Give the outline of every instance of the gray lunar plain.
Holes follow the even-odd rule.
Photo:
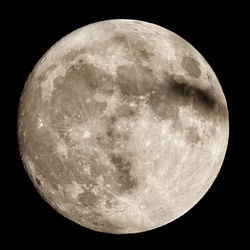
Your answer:
[[[145,22],[132,20],[109,20],[88,25],[69,34],[54,45],[38,62],[26,82],[20,101],[18,116],[18,136],[20,152],[25,168],[36,188],[45,200],[63,216],[85,227],[97,231],[115,234],[122,234],[142,232],[162,226],[176,219],[188,211],[203,197],[214,181],[221,167],[228,143],[229,127],[227,104],[222,89],[214,72],[199,52],[186,41],[172,32],[159,26]]]

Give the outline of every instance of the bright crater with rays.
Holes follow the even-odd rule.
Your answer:
[[[201,199],[213,183],[220,169],[226,152],[229,131],[227,103],[221,87],[212,69],[201,55],[186,41],[168,30],[153,24],[132,20],[110,20],[89,25],[75,31],[63,38],[50,49],[37,64],[27,80],[20,100],[18,120],[18,135],[20,151],[25,168],[38,191],[47,202],[62,215],[85,227],[98,231],[117,234],[135,233],[150,230],[164,225],[183,215]]]

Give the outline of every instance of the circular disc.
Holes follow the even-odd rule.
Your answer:
[[[221,87],[212,69],[201,55],[186,41],[171,31],[150,23],[132,20],[110,20],[92,24],[76,30],[60,40],[41,58],[28,78],[20,100],[18,120],[18,134],[20,151],[25,168],[38,191],[48,203],[62,215],[85,227],[98,231],[117,234],[134,233],[150,230],[169,223],[185,213],[199,201],[211,186],[219,171],[225,155],[229,132],[228,111],[226,101]]]

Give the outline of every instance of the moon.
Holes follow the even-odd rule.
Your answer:
[[[38,192],[58,213],[82,226],[96,231],[114,234],[125,234],[143,232],[157,228],[167,224],[189,211],[206,193],[214,181],[222,165],[227,147],[229,132],[228,108],[224,94],[216,75],[203,57],[193,46],[176,34],[160,26],[143,21],[118,19],[99,22],[85,26],[72,32],[53,45],[38,62],[29,76],[21,96],[18,111],[18,139],[20,152],[25,169]]]

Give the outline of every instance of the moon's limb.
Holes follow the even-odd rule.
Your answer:
[[[18,134],[21,155],[27,171],[36,187],[49,204],[66,217],[83,226],[99,231],[111,233],[134,233],[149,230],[166,224],[182,215],[198,202],[210,187],[219,172],[225,155],[229,133],[227,104],[221,87],[214,73],[203,57],[187,42],[170,31],[152,24],[131,20],[112,20],[89,25],[73,32],[54,45],[37,64],[26,83],[19,105]]]

